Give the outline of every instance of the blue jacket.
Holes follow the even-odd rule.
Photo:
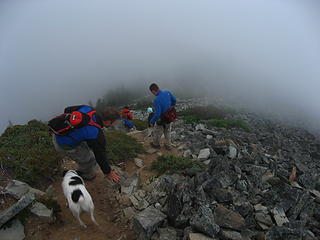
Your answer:
[[[58,145],[63,146],[75,147],[81,143],[83,141],[84,141],[97,138],[99,131],[97,127],[89,125],[83,127],[75,129],[72,131],[66,136],[55,136],[57,141]],[[87,113],[93,110],[91,107],[84,105],[82,106],[76,110],[83,113]],[[93,121],[97,122],[96,116],[93,116]]]
[[[156,121],[160,119],[160,116],[166,112],[171,106],[175,106],[176,102],[176,97],[172,95],[169,91],[161,90],[160,90],[153,102],[153,104],[155,111],[153,116],[150,121],[151,124],[155,123]]]

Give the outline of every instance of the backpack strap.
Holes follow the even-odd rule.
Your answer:
[[[94,109],[93,111],[91,111],[87,113],[86,113],[90,118],[89,122],[87,123],[90,125],[94,126],[98,128],[102,128],[104,127],[99,124],[93,121],[93,115],[97,113],[96,112]]]

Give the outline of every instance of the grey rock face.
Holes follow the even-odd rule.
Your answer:
[[[191,219],[190,224],[194,230],[201,232],[211,237],[213,237],[217,235],[220,231],[220,227],[215,223],[213,214],[212,213],[211,209],[207,206],[200,206],[197,214],[192,218]]]
[[[16,215],[22,210],[29,205],[35,200],[35,197],[33,193],[27,193],[27,194],[23,196],[20,200],[7,209],[1,212],[0,215],[0,227],[5,223]]]
[[[133,221],[134,227],[136,232],[140,233],[140,239],[149,239],[152,235],[166,218],[166,215],[152,206],[151,206],[139,213],[134,217],[134,223]]]
[[[24,227],[20,221],[16,219],[12,221],[9,226],[0,228],[0,239],[3,240],[23,240],[25,237],[24,231]]]

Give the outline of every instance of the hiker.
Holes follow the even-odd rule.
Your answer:
[[[154,114],[153,109],[152,107],[148,107],[147,109],[148,117],[148,124],[152,118]]]
[[[77,162],[81,176],[87,180],[93,180],[96,176],[96,164],[97,162],[101,169],[107,178],[113,182],[117,182],[121,179],[117,172],[111,169],[106,156],[106,142],[103,127],[103,120],[108,120],[110,119],[99,116],[92,107],[85,105],[80,105],[78,106],[72,106],[65,108],[64,113],[50,120],[48,124],[53,137],[53,142],[56,150],[69,157],[76,162]]]
[[[126,132],[130,131],[135,129],[135,125],[128,120],[126,119],[122,119],[120,113],[116,111],[116,109],[108,107],[103,113],[103,118],[108,120],[103,123],[111,130],[116,130]]]
[[[149,87],[152,94],[156,96],[153,102],[153,107],[155,111],[152,117],[149,121],[149,125],[153,126],[153,141],[149,144],[155,148],[160,148],[160,139],[163,133],[165,136],[165,141],[166,139],[165,145],[166,149],[171,150],[171,122],[176,121],[176,113],[174,107],[176,103],[176,97],[172,95],[169,91],[164,90],[160,90],[157,84],[153,83]]]
[[[123,119],[129,120],[133,120],[133,117],[128,106],[123,107],[125,108],[120,112],[120,116],[121,115]]]

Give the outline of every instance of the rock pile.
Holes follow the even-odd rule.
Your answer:
[[[135,211],[139,211],[134,218],[134,225],[136,230],[140,235],[139,239],[223,239],[238,240],[261,239],[271,240],[276,239],[288,240],[297,239],[319,239],[320,234],[320,143],[309,133],[301,129],[284,127],[280,124],[261,119],[257,116],[247,114],[234,117],[244,119],[253,129],[249,132],[238,129],[225,129],[210,127],[204,121],[200,124],[192,124],[176,123],[173,135],[174,140],[179,143],[183,156],[192,158],[207,164],[206,171],[189,175],[187,170],[184,175],[163,176],[142,191],[136,199],[140,203],[133,203]]]

